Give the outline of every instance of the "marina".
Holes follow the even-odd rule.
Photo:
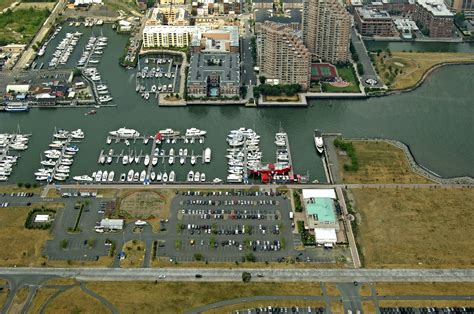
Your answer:
[[[28,145],[30,134],[21,134],[18,130],[18,133],[6,133],[0,134],[0,182],[6,182],[9,178],[12,173],[14,165],[18,165],[17,164],[20,157],[19,151],[24,151],[28,149]],[[15,153],[11,154],[13,150]]]
[[[207,181],[211,182],[215,178],[225,179],[227,172],[226,145],[225,138],[231,129],[237,129],[243,126],[255,130],[262,138],[259,145],[263,157],[274,159],[276,155],[274,137],[282,125],[290,139],[292,164],[294,172],[308,174],[311,181],[325,182],[326,177],[320,156],[315,153],[313,133],[315,127],[325,133],[341,133],[347,138],[384,138],[398,140],[408,146],[417,162],[444,177],[474,175],[471,161],[474,157],[474,146],[469,144],[472,132],[471,77],[474,66],[456,66],[439,69],[419,88],[411,93],[363,100],[339,99],[310,100],[308,108],[247,108],[232,106],[194,106],[169,108],[153,106],[134,92],[136,85],[135,70],[129,71],[121,68],[117,62],[128,40],[127,36],[116,34],[109,25],[88,27],[71,27],[66,24],[54,39],[50,40],[44,55],[36,60],[40,64],[50,59],[55,48],[65,33],[78,31],[83,33],[66,66],[75,67],[92,33],[99,34],[101,30],[108,39],[108,45],[97,67],[102,80],[113,94],[113,102],[119,106],[108,108],[95,108],[95,114],[86,115],[92,108],[47,110],[30,107],[29,113],[0,113],[0,132],[11,132],[19,123],[24,133],[33,133],[34,139],[29,145],[28,151],[23,153],[10,177],[11,182],[35,182],[33,174],[38,166],[38,157],[51,140],[49,132],[56,125],[66,125],[71,129],[81,128],[88,136],[81,144],[81,153],[75,159],[71,175],[90,175],[96,169],[99,152],[106,147],[104,143],[109,131],[126,125],[139,130],[145,134],[154,134],[159,126],[166,126],[183,130],[192,126],[208,130],[204,144],[190,144],[195,153],[201,153],[207,146],[213,150],[212,164],[197,164],[199,172],[205,172]],[[185,180],[190,170],[195,171],[188,160],[183,167],[176,162],[172,167],[178,179]],[[117,181],[120,173],[126,172],[122,164],[111,163],[108,167],[115,172]],[[123,140],[114,148],[117,154],[128,149]],[[136,147],[137,153],[142,149],[149,153],[151,148]],[[167,174],[172,169],[165,163]],[[185,141],[180,139],[175,149]],[[135,145],[141,145],[137,139]]]

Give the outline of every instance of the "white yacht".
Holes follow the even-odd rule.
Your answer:
[[[195,128],[189,128],[191,129],[187,129],[185,133],[185,136],[190,137],[196,137],[205,136],[207,132],[206,131]]]
[[[314,140],[316,148],[319,153],[323,153],[324,147],[323,139],[321,133],[317,128],[315,131],[314,129]]]
[[[163,136],[176,136],[180,134],[180,132],[178,131],[174,131],[173,129],[167,128],[168,129],[160,130],[159,133]]]
[[[206,176],[205,173],[201,173],[200,177],[200,181],[203,182],[207,181],[206,180]]]
[[[194,182],[199,182],[200,180],[200,174],[197,170],[194,175]]]
[[[175,171],[171,171],[169,177],[169,182],[174,182],[176,177]]]
[[[102,182],[106,182],[108,177],[108,171],[106,170],[104,171],[103,171],[101,179]]]
[[[120,138],[135,138],[140,136],[140,133],[137,131],[133,129],[128,129],[124,127],[121,128],[115,131],[110,131],[109,134]]]
[[[125,182],[126,178],[126,174],[124,173],[122,173],[120,177],[120,182]]]
[[[132,182],[133,180],[134,174],[134,170],[129,170],[127,177],[127,182]]]
[[[211,159],[211,149],[208,147],[207,147],[204,152],[204,162],[206,163],[210,163]]]
[[[114,171],[112,171],[108,174],[107,181],[108,182],[113,182],[115,175]]]
[[[93,178],[87,175],[82,175],[80,176],[75,176],[72,178],[76,181],[81,182],[92,182],[93,180]]]
[[[141,181],[139,182],[144,182],[146,177],[146,172],[144,169],[140,174],[139,180]]]
[[[150,157],[147,153],[147,155],[145,155],[144,161],[144,165],[147,167],[149,165],[150,161]]]
[[[196,157],[197,156],[193,155],[191,157],[191,165],[195,165],[196,161]]]
[[[188,172],[187,179],[188,182],[193,182],[194,180],[194,173],[192,170]]]
[[[165,172],[167,171],[165,171],[162,176],[162,178],[163,182],[167,182],[168,180],[168,174]]]
[[[158,157],[154,156],[152,158],[152,166],[156,166],[158,162]]]

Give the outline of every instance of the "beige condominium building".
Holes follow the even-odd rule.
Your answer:
[[[267,21],[262,24],[259,44],[260,56],[259,61],[260,73],[269,79],[278,79],[281,84],[300,84],[305,89],[309,88],[310,76],[310,69],[311,55],[308,49],[304,45],[302,40],[291,28],[284,24]]]
[[[304,0],[303,5],[303,19],[302,23],[303,35],[303,42],[312,54],[314,59],[321,59],[332,63],[339,62],[346,62],[349,58],[349,41],[351,25],[351,17],[344,7],[338,0]]]
[[[165,47],[188,47],[191,42],[191,38],[193,34],[202,32],[206,30],[206,27],[192,26],[181,26],[159,25],[148,25],[144,27],[143,34],[143,48]]]

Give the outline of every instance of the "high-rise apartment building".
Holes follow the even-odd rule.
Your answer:
[[[321,59],[332,63],[349,61],[349,41],[351,25],[351,17],[344,7],[336,0],[304,0],[303,5],[303,20],[302,24],[303,34],[303,42],[312,54],[314,59]]]
[[[308,49],[304,45],[302,40],[291,28],[284,24],[267,21],[262,24],[259,43],[259,49],[260,53],[259,60],[260,73],[267,78],[278,79],[281,84],[300,84],[303,89],[308,89],[310,80],[310,71],[311,55]]]

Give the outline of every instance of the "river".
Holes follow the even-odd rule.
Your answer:
[[[82,128],[86,134],[70,175],[90,174],[99,169],[114,169],[116,173],[124,172],[129,169],[117,164],[101,167],[97,165],[98,155],[101,149],[109,149],[105,142],[108,132],[124,126],[137,129],[143,134],[154,134],[157,130],[170,127],[182,131],[192,126],[209,131],[204,145],[195,144],[187,147],[199,152],[207,146],[212,147],[212,164],[194,166],[194,170],[204,171],[209,179],[216,177],[225,178],[226,172],[225,158],[226,136],[230,129],[244,126],[255,129],[262,137],[261,146],[265,161],[275,161],[274,134],[282,127],[288,134],[296,173],[309,173],[311,180],[325,181],[322,163],[315,151],[312,137],[313,129],[318,128],[325,132],[340,132],[346,137],[379,137],[399,140],[410,146],[415,158],[419,163],[442,176],[449,177],[474,174],[474,147],[472,137],[474,133],[474,110],[472,99],[474,66],[458,66],[446,67],[435,71],[420,88],[413,92],[394,96],[361,100],[311,100],[308,108],[249,108],[234,106],[196,106],[169,108],[158,107],[155,102],[143,100],[135,91],[134,71],[128,71],[119,67],[118,60],[125,46],[128,37],[115,34],[108,25],[102,29],[104,34],[109,37],[109,45],[106,49],[99,68],[118,106],[114,108],[101,108],[96,115],[84,116],[89,109],[33,109],[26,113],[0,113],[0,132],[14,131],[19,124],[23,133],[33,133],[29,149],[23,153],[19,165],[15,167],[10,182],[33,182],[35,170],[39,167],[40,153],[48,147],[55,127],[70,129]],[[183,181],[191,166],[174,165],[170,167],[167,163],[156,168],[162,171],[177,170],[178,180]],[[80,28],[84,34],[78,47],[85,44],[92,29]],[[82,49],[77,47],[69,63],[74,64],[80,56]],[[135,144],[132,148],[149,152],[150,146]],[[114,145],[115,151],[128,150],[126,146]],[[54,40],[46,51],[49,56],[54,50]],[[180,149],[185,144],[173,146]],[[143,170],[138,166],[134,166],[135,170]]]

